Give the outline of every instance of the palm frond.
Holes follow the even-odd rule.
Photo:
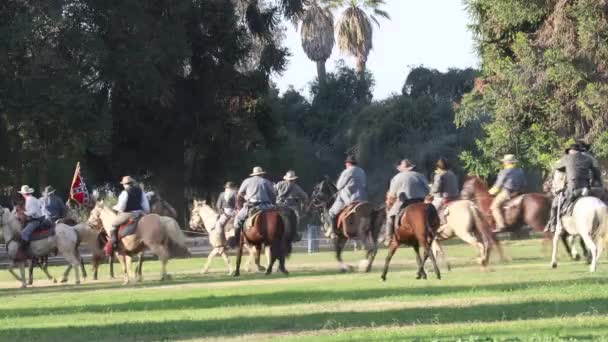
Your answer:
[[[316,61],[326,61],[330,56],[335,42],[333,28],[334,25],[333,16],[330,10],[326,8],[322,8],[316,4],[311,4],[306,10],[303,16],[301,28],[301,38],[302,46],[309,59]]]

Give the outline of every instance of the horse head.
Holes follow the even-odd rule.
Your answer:
[[[465,176],[465,180],[461,192],[461,197],[465,199],[471,199],[478,196],[483,195],[488,195],[488,188],[485,182],[481,178],[471,175]]]
[[[102,212],[104,209],[104,201],[102,200],[98,200],[93,208],[90,213],[87,221],[87,225],[93,229],[96,230],[103,230],[103,222],[101,216]]]
[[[313,187],[312,193],[310,197],[310,201],[311,205],[317,208],[326,208],[330,206],[333,201],[334,195],[337,191],[337,188],[333,184],[329,178],[326,175],[323,180]]]
[[[201,217],[200,212],[203,203],[200,203],[195,200],[192,209],[190,217],[189,224],[190,229],[195,230],[199,230],[204,227],[203,226],[203,221]]]
[[[20,230],[21,230],[21,226],[15,216],[6,208],[0,206],[0,225],[2,229],[3,235],[5,242],[13,239],[15,235],[19,234]]]

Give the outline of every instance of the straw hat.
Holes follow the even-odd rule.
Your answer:
[[[49,185],[44,188],[43,195],[48,195],[53,194],[56,190],[53,186]]]
[[[124,185],[128,184],[132,184],[135,183],[135,180],[130,176],[124,176],[121,181],[120,184]]]
[[[261,167],[257,166],[255,168],[254,166],[252,173],[251,172],[250,176],[255,176],[262,175],[266,173]]]
[[[416,166],[412,161],[406,158],[407,159],[402,159],[402,160],[398,162],[396,166],[398,167],[402,165],[403,165],[403,168],[409,171],[410,170],[414,169]]]
[[[504,156],[502,160],[501,158],[501,162],[506,163],[517,163],[518,161],[515,156],[516,155],[511,154],[507,154],[505,155]]]
[[[285,175],[283,178],[283,179],[288,181],[293,180],[299,179],[298,178],[296,175],[295,171],[291,170],[289,170]]]
[[[29,187],[29,185],[22,185],[21,190],[17,192],[21,194],[31,194],[35,192],[35,190],[34,189]]]

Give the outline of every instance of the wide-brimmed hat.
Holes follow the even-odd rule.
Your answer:
[[[135,183],[135,180],[130,176],[124,176],[121,181],[120,184],[124,185],[127,184],[131,184]]]
[[[406,158],[403,159],[397,162],[396,167],[398,167],[402,165],[405,169],[410,170],[414,169],[416,166],[412,161]]]
[[[283,178],[283,179],[288,181],[293,180],[299,179],[298,178],[296,175],[295,171],[291,170],[289,170],[285,175]]]
[[[514,154],[506,154],[501,160],[501,162],[506,163],[517,163],[518,161],[515,156]]]
[[[49,195],[55,192],[56,190],[53,186],[49,185],[50,186],[46,186],[43,191],[43,195]]]
[[[225,184],[224,188],[228,189],[232,189],[236,188],[236,184],[233,182],[229,181]]]
[[[250,176],[255,176],[262,175],[266,173],[262,168],[263,167],[256,166],[255,168],[254,166],[252,173],[251,172]]]
[[[592,146],[588,143],[583,140],[577,140],[576,143],[579,147],[582,152],[590,151]]]
[[[353,164],[357,164],[358,162],[355,156],[353,155],[348,155],[345,160],[344,162],[347,163]]]
[[[35,192],[35,190],[27,185],[22,185],[21,190],[17,192],[21,194],[31,194]]]

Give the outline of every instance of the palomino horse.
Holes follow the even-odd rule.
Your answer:
[[[574,205],[571,216],[565,216],[558,219],[557,228],[553,238],[553,245],[551,267],[557,268],[557,252],[558,242],[562,234],[562,230],[573,236],[579,235],[585,243],[585,246],[591,256],[590,272],[595,272],[597,268],[597,262],[603,250],[608,234],[608,206],[598,198],[587,196],[578,199]],[[558,206],[558,213],[562,209]]]
[[[290,234],[289,234],[279,209],[265,209],[248,218],[239,237],[234,237],[239,243],[236,264],[236,268],[233,274],[235,277],[240,275],[240,267],[243,249],[247,242],[256,249],[256,260],[258,260],[262,249],[266,247],[268,262],[265,275],[271,274],[275,262],[279,260],[279,271],[288,276],[288,272],[285,266],[285,258],[290,255],[292,248],[292,243]]]
[[[466,200],[457,200],[448,203],[444,210],[445,222],[439,229],[437,233],[437,239],[443,241],[456,236],[478,250],[479,254],[479,263],[485,267],[489,261],[491,248],[497,243],[488,225],[477,208],[472,201]]]
[[[374,208],[369,202],[358,202],[348,206],[338,215],[334,240],[335,252],[341,271],[344,272],[354,268],[343,262],[341,255],[346,243],[349,239],[356,238],[364,243],[366,250],[366,259],[361,261],[359,265],[366,273],[370,271],[374,259],[377,253],[377,241],[382,225],[381,215],[385,208]],[[326,231],[332,230],[332,224],[329,217],[329,209],[333,203],[338,190],[327,177],[313,188],[310,205],[318,210],[322,222]]]
[[[434,207],[429,203],[414,203],[406,206],[399,218],[398,225],[395,230],[390,242],[381,279],[385,281],[391,259],[401,244],[406,244],[412,246],[416,254],[418,269],[416,279],[426,279],[427,275],[424,269],[424,264],[430,256],[437,278],[441,279],[440,271],[437,265],[434,253],[431,250],[431,244],[435,243],[435,236],[440,224],[438,215]],[[420,246],[424,248],[424,257],[421,259],[419,251]]]
[[[58,251],[66,260],[70,264],[76,269],[76,284],[80,284],[80,279],[78,270],[81,264],[81,258],[77,250],[78,242],[78,238],[74,227],[60,223],[55,226],[55,234],[43,239],[31,241],[27,251],[27,255],[24,255],[17,240],[22,228],[21,224],[16,217],[7,208],[0,208],[0,224],[2,228],[8,256],[11,261],[9,271],[21,284],[22,289],[26,287],[25,265],[25,261],[45,257],[56,251]],[[18,266],[20,270],[20,278],[13,270],[14,266]]]
[[[226,238],[234,235],[233,218],[226,223],[223,234],[215,229],[215,225],[218,218],[218,213],[204,201],[200,201],[194,200],[189,225],[192,230],[196,230],[205,229],[209,237],[209,243],[213,248],[209,255],[206,263],[201,272],[206,274],[212,260],[218,255],[222,257],[225,262],[230,274],[232,274],[232,268],[227,253],[228,248]],[[255,250],[245,243],[245,247],[249,254],[249,258],[246,264],[249,271],[251,270],[251,263],[255,260],[258,271],[262,272],[266,270],[260,263],[259,256],[256,260]]]
[[[131,270],[132,256],[138,254],[146,249],[151,250],[154,254],[158,256],[161,262],[161,281],[166,280],[170,278],[166,271],[166,265],[170,257],[181,256],[188,256],[190,254],[185,245],[185,236],[181,230],[176,220],[169,217],[160,216],[156,214],[147,214],[142,217],[137,224],[134,234],[128,235],[121,238],[118,244],[118,255],[124,271],[124,284],[128,284],[130,279],[133,275]],[[115,212],[104,205],[103,201],[98,201],[90,214],[88,222],[91,227],[95,229],[103,228],[109,236],[112,227],[112,223],[116,216]],[[138,281],[142,281],[141,274],[141,264],[144,258],[141,258],[138,270]]]
[[[106,257],[104,250],[105,243],[107,242],[105,233],[103,229],[99,230],[93,229],[87,223],[82,225],[78,225],[74,227],[78,235],[80,243],[86,245],[91,253],[91,260],[93,276],[93,280],[98,280],[98,272],[99,266]],[[71,269],[71,265],[68,265],[63,277],[62,282],[66,279]],[[83,271],[84,278],[87,274]]]

